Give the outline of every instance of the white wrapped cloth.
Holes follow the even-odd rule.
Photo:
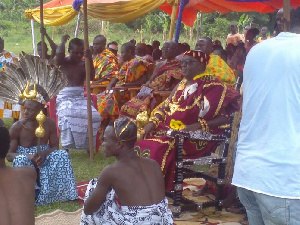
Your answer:
[[[80,225],[134,225],[173,225],[173,220],[171,211],[168,208],[168,202],[167,198],[163,199],[160,203],[148,206],[120,206],[117,201],[117,197],[115,191],[112,189],[107,195],[105,200],[100,207],[98,211],[91,215],[86,215],[82,211],[81,221]],[[85,194],[85,200],[90,196],[92,192],[95,188],[97,184],[97,178],[90,181]]]
[[[62,90],[61,90],[57,96],[56,103],[56,110],[58,118],[58,126],[60,133],[61,144],[65,148],[88,149],[88,129],[87,106],[87,101],[84,95],[84,87],[66,87]],[[93,107],[92,103],[92,115],[93,137],[93,142],[95,147],[96,141],[96,136],[101,124],[101,117],[97,110]]]

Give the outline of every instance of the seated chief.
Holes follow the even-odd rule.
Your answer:
[[[181,63],[184,78],[173,90],[170,95],[154,113],[149,122],[144,128],[144,139],[139,141],[135,144],[135,149],[141,155],[145,155],[157,161],[160,165],[165,178],[166,190],[173,190],[173,186],[175,162],[175,139],[167,137],[166,131],[170,129],[189,131],[203,130],[212,132],[214,134],[219,134],[223,131],[219,126],[229,123],[229,115],[234,112],[239,108],[238,100],[240,96],[234,89],[225,85],[209,73],[204,73],[209,59],[209,55],[200,51],[190,51],[185,53]],[[197,141],[185,140],[183,148],[184,150],[184,157],[197,158],[205,155],[215,150],[216,142]]]

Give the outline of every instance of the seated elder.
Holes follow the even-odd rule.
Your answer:
[[[34,186],[36,178],[35,170],[29,167],[15,168],[7,167],[5,163],[5,158],[9,148],[10,142],[9,132],[6,127],[2,126],[3,124],[0,124],[0,208],[0,212],[1,224],[10,225],[16,225],[20,224],[25,225],[30,225],[34,224]]]
[[[187,131],[195,131],[201,129],[205,131],[209,131],[215,134],[219,134],[223,131],[218,127],[229,122],[229,115],[239,108],[238,100],[240,96],[235,90],[220,82],[214,75],[204,72],[210,56],[200,51],[190,51],[185,53],[181,63],[184,78],[173,90],[169,97],[163,103],[149,120],[150,121],[144,128],[145,138],[139,141],[135,144],[135,148],[141,155],[148,156],[152,159],[156,160],[160,165],[165,178],[166,190],[172,190],[173,186],[175,162],[175,140],[166,136],[166,131],[171,128]],[[195,158],[203,156],[215,150],[216,142],[197,141],[185,140],[183,148],[185,157]]]
[[[148,114],[156,105],[156,101],[153,95],[153,91],[158,91],[167,90],[171,91],[182,79],[182,73],[180,65],[180,60],[176,59],[177,43],[169,41],[163,45],[162,52],[163,57],[165,60],[161,62],[158,62],[152,75],[150,79],[141,89],[137,96],[133,98],[122,106],[120,111],[120,115],[127,116],[131,118],[136,119],[137,114],[140,112],[148,111]]]
[[[153,160],[138,156],[133,149],[137,136],[137,128],[134,121],[126,117],[123,117],[109,123],[105,130],[103,146],[105,155],[109,157],[113,156],[117,158],[117,162],[104,168],[101,172],[99,179],[94,179],[90,182],[85,195],[85,200],[84,209],[81,219],[81,225],[90,224],[133,224],[137,225],[148,224],[162,224],[169,225],[173,224],[172,214],[168,207],[168,201],[164,193],[164,180],[159,165]]]
[[[122,58],[124,62],[122,66],[116,76],[110,82],[107,87],[105,92],[100,93],[98,96],[98,111],[101,116],[101,131],[104,131],[109,121],[118,118],[119,114],[119,106],[127,102],[130,98],[130,92],[127,90],[118,91],[114,91],[114,87],[140,86],[146,82],[147,78],[147,72],[148,62],[137,55],[135,58],[135,44],[129,42],[122,45],[121,52]]]

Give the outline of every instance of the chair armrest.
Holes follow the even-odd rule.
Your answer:
[[[176,136],[185,138],[190,139],[197,140],[216,141],[223,141],[227,139],[228,138],[224,135],[220,135],[212,134],[210,132],[206,132],[201,130],[193,131],[195,132],[189,131],[190,132],[182,131],[181,131],[170,129],[167,132],[167,136],[172,138],[176,138]]]

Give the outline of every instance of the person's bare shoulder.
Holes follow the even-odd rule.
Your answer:
[[[15,136],[19,135],[19,134],[21,131],[24,125],[25,120],[24,122],[24,120],[21,120],[16,122],[11,126],[10,130],[10,134],[11,136]]]
[[[55,129],[56,131],[56,125],[55,121],[48,117],[47,116],[45,123],[45,125],[49,127],[51,129]]]

